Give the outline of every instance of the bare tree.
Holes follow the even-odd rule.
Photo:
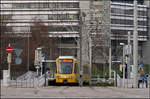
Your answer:
[[[24,51],[23,55],[22,53],[23,65],[26,65],[27,67],[27,63],[28,59],[27,56],[28,54],[26,53],[29,53],[29,61],[30,69],[34,69],[34,65],[35,53],[35,49],[37,49],[39,47],[43,47],[42,52],[45,53],[46,57],[46,59],[56,59],[57,55],[58,57],[58,52],[57,37],[53,38],[55,37],[49,37],[49,33],[47,32],[51,29],[48,30],[48,26],[46,25],[45,24],[42,20],[38,19],[35,19],[32,24],[30,28],[31,34],[28,40],[27,38],[22,41],[22,45],[23,45],[22,47]],[[29,46],[27,43],[29,39],[30,44],[29,42]],[[29,47],[29,52],[28,51],[28,45]]]

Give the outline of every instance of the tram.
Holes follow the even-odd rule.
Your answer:
[[[76,59],[72,56],[58,56],[60,57],[56,59],[56,83],[63,83],[65,84],[70,83],[74,83],[78,84],[79,80],[79,71],[77,59]],[[85,64],[84,66],[83,64],[83,76],[82,74],[83,78],[82,76],[83,82],[84,82],[88,83],[89,81],[89,72],[87,71],[89,71],[88,67],[89,69],[89,65]]]

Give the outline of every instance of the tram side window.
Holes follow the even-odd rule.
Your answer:
[[[74,72],[75,73],[77,73],[78,67],[77,68],[77,63],[75,63]]]

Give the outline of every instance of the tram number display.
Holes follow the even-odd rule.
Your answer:
[[[73,60],[59,60],[59,62],[73,62]]]

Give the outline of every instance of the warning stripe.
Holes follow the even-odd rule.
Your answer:
[[[14,49],[6,49],[7,51],[12,50]]]

